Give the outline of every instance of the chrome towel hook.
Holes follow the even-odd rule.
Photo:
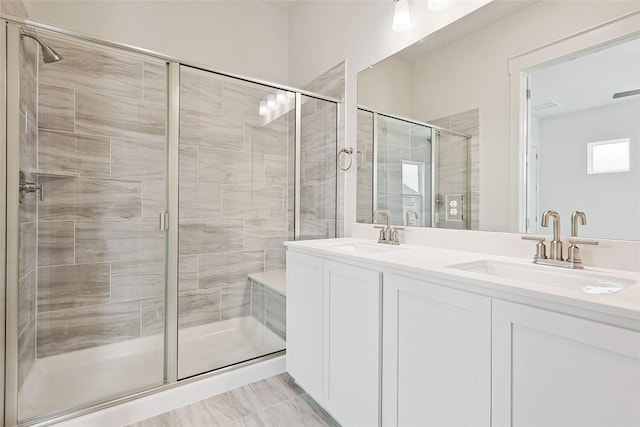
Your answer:
[[[352,165],[353,161],[352,157],[353,153],[353,148],[351,147],[345,147],[340,150],[338,154],[338,166],[341,170],[346,171],[350,169]],[[346,159],[341,163],[340,159],[342,158]],[[341,156],[344,154],[346,156]]]

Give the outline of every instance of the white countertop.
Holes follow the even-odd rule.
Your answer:
[[[415,277],[419,276],[425,279],[438,279],[438,284],[449,281],[452,286],[465,290],[499,298],[510,299],[534,305],[540,305],[560,311],[572,308],[591,313],[624,318],[622,325],[640,330],[640,272],[589,267],[587,264],[583,270],[577,270],[532,264],[531,259],[486,254],[456,250],[406,244],[395,246],[378,244],[372,240],[356,238],[340,238],[290,242],[284,244],[291,249],[318,255],[335,260],[373,267],[392,273],[408,274]],[[570,277],[587,277],[591,275],[604,275],[634,282],[622,290],[612,294],[589,294],[580,289],[572,289],[524,280],[513,279],[454,268],[450,266],[479,261],[495,261]],[[365,252],[345,251],[348,245],[363,245]],[[379,252],[377,244],[384,247]]]

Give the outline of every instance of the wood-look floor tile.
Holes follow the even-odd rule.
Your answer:
[[[308,395],[304,394],[267,409],[267,411],[276,421],[280,427],[339,427],[339,424],[332,418],[314,401]]]

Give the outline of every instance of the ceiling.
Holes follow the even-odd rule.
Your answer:
[[[569,58],[563,62],[541,69],[530,74],[532,95],[531,99],[532,113],[535,117],[544,118],[581,110],[632,100],[640,99],[640,95],[626,97],[615,99],[611,98],[614,93],[640,89],[640,37],[610,46],[606,46],[576,57]],[[550,106],[536,111],[536,107]]]

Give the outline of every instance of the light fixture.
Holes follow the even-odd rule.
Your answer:
[[[276,96],[271,94],[267,96],[267,105],[268,109],[274,109],[276,106]]]
[[[263,101],[260,102],[259,107],[259,115],[262,116],[266,116],[267,114],[267,102],[263,100]]]
[[[408,0],[396,0],[392,29],[398,32],[403,32],[409,30],[411,26],[411,20],[409,8]]]
[[[449,0],[428,0],[428,8],[433,11],[437,11],[445,9],[448,5],[449,4]]]
[[[279,104],[285,104],[287,100],[286,92],[283,90],[277,90],[276,95],[276,103]]]

